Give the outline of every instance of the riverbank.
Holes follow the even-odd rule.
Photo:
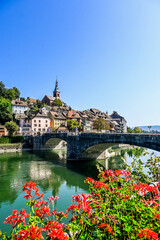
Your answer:
[[[23,144],[21,143],[6,143],[4,144],[0,144],[0,154],[3,153],[21,152],[22,151],[35,150],[32,148],[23,148]],[[48,147],[42,148],[38,151],[44,151],[56,149],[54,150],[66,150],[66,148],[58,148],[56,147],[54,148],[50,146],[46,146]]]
[[[12,144],[9,143],[7,144],[0,144],[0,153],[16,152],[22,151],[22,144],[20,143],[10,143]]]

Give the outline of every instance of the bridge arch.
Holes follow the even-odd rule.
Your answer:
[[[66,149],[67,151],[67,142],[60,138],[50,138],[45,142],[44,147],[45,149],[49,149],[62,150]]]
[[[82,157],[82,153],[88,148],[95,145],[100,144],[108,143],[117,144],[128,144],[133,146],[149,148],[155,150],[160,151],[160,135],[142,134],[106,134],[100,133],[102,134],[91,133],[85,134],[87,133],[82,133],[79,137],[78,141],[72,144],[72,149],[70,149],[70,156],[68,153],[68,159],[81,159]],[[77,147],[73,145],[78,144],[80,145]]]

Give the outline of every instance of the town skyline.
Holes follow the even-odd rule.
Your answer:
[[[4,82],[7,88],[15,86],[21,91],[21,96],[34,98],[42,100],[45,94],[52,95],[57,75],[61,94],[61,99],[74,109],[81,110],[93,108],[99,109],[110,114],[114,111],[116,111],[126,118],[128,126],[159,125],[159,118],[160,112],[158,106],[159,101],[160,75],[159,65],[160,59],[160,50],[159,46],[160,38],[160,17],[159,13],[160,9],[160,4],[157,0],[149,1],[129,1],[125,0],[112,2],[104,0],[98,1],[93,0],[72,2],[71,0],[69,3],[49,0],[46,4],[42,0],[30,1],[11,1],[1,1],[0,6],[0,49],[1,53],[0,60],[0,81]]]

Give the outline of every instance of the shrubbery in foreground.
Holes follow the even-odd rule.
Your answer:
[[[100,169],[99,177],[98,181],[88,177],[85,182],[89,184],[90,194],[84,194],[73,196],[73,204],[67,209],[66,213],[58,212],[54,207],[56,197],[50,197],[47,201],[43,200],[44,194],[40,194],[36,184],[32,182],[26,182],[22,189],[26,192],[25,198],[28,200],[26,204],[30,206],[30,214],[26,213],[23,208],[19,213],[17,210],[13,210],[12,215],[6,218],[5,224],[10,223],[13,229],[10,236],[6,236],[6,233],[1,233],[1,239],[52,239],[56,240],[79,239],[97,239],[101,240],[112,239],[116,240],[141,239],[149,239],[160,240],[160,194],[159,190],[160,186],[158,182],[154,184],[150,185],[141,182],[135,178],[137,165],[135,163],[134,180],[128,170],[107,170],[103,171]],[[159,161],[152,156],[149,164],[149,159],[147,162],[150,174],[157,172],[159,174]],[[67,218],[72,214],[68,225],[61,223],[62,218]],[[137,170],[137,176],[139,176],[138,168]],[[153,176],[155,180],[155,173]]]

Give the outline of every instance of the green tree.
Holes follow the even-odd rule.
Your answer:
[[[127,132],[129,133],[133,133],[133,132],[132,128],[128,127],[127,128]]]
[[[81,124],[80,122],[73,120],[67,120],[67,127],[69,130],[70,131],[74,130],[76,127],[77,129],[80,128]]]
[[[142,129],[138,127],[135,127],[133,130],[134,133],[142,133]]]
[[[97,129],[96,130],[101,132],[103,130],[109,130],[110,128],[110,126],[108,122],[102,118],[98,118],[98,119],[94,121],[93,125],[93,129]]]
[[[43,107],[44,106],[42,102],[43,101],[37,100],[36,99],[36,104],[38,108],[38,109]]]
[[[4,123],[13,119],[13,118],[11,106],[11,104],[10,100],[6,99],[2,97],[0,97],[0,123],[2,124],[6,124]]]
[[[62,101],[59,99],[55,99],[53,102],[53,106],[62,106]]]
[[[23,97],[21,97],[20,99],[21,101],[25,101],[27,100]]]
[[[16,99],[15,94],[15,90],[11,88],[12,89],[7,89],[5,92],[5,98],[9,99],[11,101],[15,99]]]
[[[18,126],[15,122],[11,121],[10,122],[6,122],[5,127],[6,125],[7,131],[8,129],[9,136],[13,136],[14,132],[18,130]]]
[[[20,97],[20,92],[17,87],[16,87],[11,88],[15,91],[15,97],[16,99]]]
[[[3,97],[5,96],[5,91],[6,91],[4,83],[1,81],[0,84],[0,96]]]

